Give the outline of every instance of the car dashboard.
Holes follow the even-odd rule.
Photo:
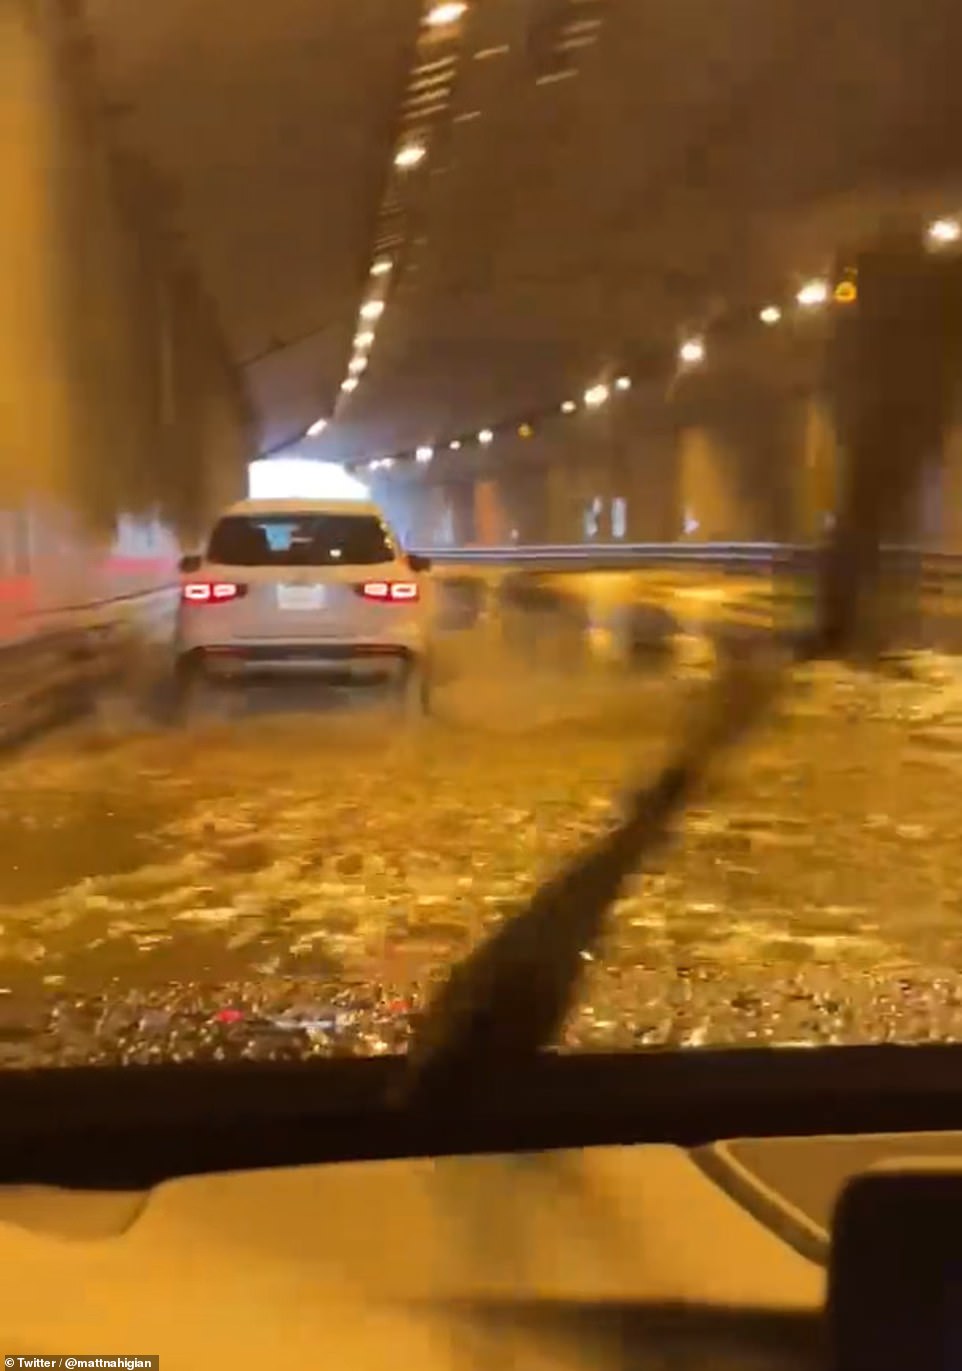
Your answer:
[[[177,1178],[143,1191],[87,1192],[41,1186],[8,1186],[0,1190],[0,1256],[5,1274],[1,1295],[4,1354],[160,1356],[165,1370],[216,1365],[251,1368],[278,1363],[351,1368],[572,1368],[804,1368],[825,1366],[822,1323],[830,1217],[845,1178],[879,1160],[962,1154],[962,1134],[926,1134],[739,1140],[688,1149],[664,1144],[298,1166]]]

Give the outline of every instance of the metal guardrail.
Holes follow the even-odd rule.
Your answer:
[[[411,550],[439,564],[496,564],[561,562],[575,564],[594,562],[615,564],[661,562],[712,562],[723,561],[754,564],[768,564],[782,557],[804,554],[803,549],[794,549],[787,545],[768,543],[715,543],[693,544],[667,543],[628,543],[606,544],[566,544],[509,545],[497,547],[466,547],[420,548]]]
[[[815,545],[774,543],[718,542],[693,544],[686,543],[546,544],[521,546],[420,548],[412,550],[443,567],[480,566],[511,568],[525,566],[541,569],[589,569],[706,566],[725,571],[783,573],[811,571],[820,553]],[[962,554],[893,545],[883,548],[884,557],[892,568],[902,562],[907,569],[917,569],[941,582],[962,577]]]
[[[36,614],[29,628],[19,639],[0,644],[0,747],[8,747],[75,713],[82,712],[92,693],[121,676],[135,638],[148,642],[164,635],[164,626],[177,602],[177,587],[166,586]]]

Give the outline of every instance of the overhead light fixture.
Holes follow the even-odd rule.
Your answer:
[[[927,237],[932,244],[939,245],[948,245],[958,243],[962,237],[962,225],[956,218],[938,218],[930,223],[927,229]]]
[[[348,369],[351,376],[359,376],[368,368],[368,359],[363,356],[356,356],[351,359]]]
[[[534,428],[528,423],[522,423],[518,429],[518,436],[524,439],[530,439],[534,434]]]
[[[561,404],[561,411],[566,414],[570,414],[576,412],[577,406],[575,402],[571,400],[567,400]]]
[[[350,393],[356,390],[359,384],[358,378],[354,376],[348,376],[341,384],[341,392]]]
[[[778,323],[782,317],[781,309],[777,306],[773,305],[768,305],[759,311],[759,319],[768,326],[772,326]]]
[[[383,314],[385,309],[385,305],[384,301],[378,300],[369,300],[360,308],[360,316],[363,320],[370,321],[378,320]]]
[[[319,418],[311,424],[307,430],[307,437],[319,437],[326,429],[329,421],[325,418]]]
[[[478,441],[484,445],[490,445],[494,440],[494,433],[489,429],[484,429],[478,433]]]
[[[394,159],[395,166],[400,169],[410,169],[417,166],[426,157],[427,149],[423,143],[413,142],[405,145],[398,149]]]
[[[837,304],[849,304],[854,303],[857,299],[858,294],[857,287],[854,281],[849,279],[839,282],[836,286],[833,292],[833,297]]]
[[[615,389],[621,392],[626,392],[631,389],[632,382],[629,376],[621,375],[615,381]]]
[[[369,330],[365,330],[356,334],[353,341],[353,345],[356,350],[364,350],[370,348],[373,344],[375,340],[375,335],[373,331]]]
[[[375,277],[382,277],[390,273],[394,263],[388,258],[381,258],[373,263],[370,274]]]
[[[464,0],[447,0],[447,2],[434,5],[427,15],[425,21],[427,25],[434,27],[441,27],[455,23],[462,18],[468,8]]]
[[[797,293],[796,298],[798,304],[803,307],[812,308],[823,305],[829,298],[829,285],[824,279],[816,278],[805,283]]]
[[[452,440],[449,445],[449,449],[452,451],[459,451],[462,446],[461,440]]]
[[[415,454],[417,462],[422,463],[428,463],[433,459],[434,453],[434,449],[430,446],[424,445],[418,447]]]
[[[610,394],[609,388],[602,383],[591,388],[585,392],[584,397],[585,404],[591,408],[597,408],[605,404],[609,398]]]
[[[394,463],[394,459],[389,457],[382,460],[381,466],[386,469],[393,467]]]
[[[705,360],[705,346],[702,338],[691,338],[684,341],[679,349],[679,359],[685,365],[697,365]]]

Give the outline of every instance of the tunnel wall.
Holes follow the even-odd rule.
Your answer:
[[[253,429],[244,391],[227,358],[215,316],[172,232],[160,184],[112,124],[98,83],[90,44],[75,6],[43,0],[0,0],[0,182],[5,190],[0,226],[0,254],[5,282],[4,318],[0,339],[0,633],[26,626],[32,612],[121,600],[172,582],[178,546],[195,535],[219,504],[245,494],[246,463],[253,454]]]

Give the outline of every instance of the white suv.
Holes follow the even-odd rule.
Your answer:
[[[354,501],[247,500],[230,507],[216,523],[203,556],[183,557],[180,566],[182,584],[177,633],[177,674],[186,701],[216,689],[253,681],[387,677],[407,706],[424,712],[429,701],[430,562],[402,553],[376,505]]]

